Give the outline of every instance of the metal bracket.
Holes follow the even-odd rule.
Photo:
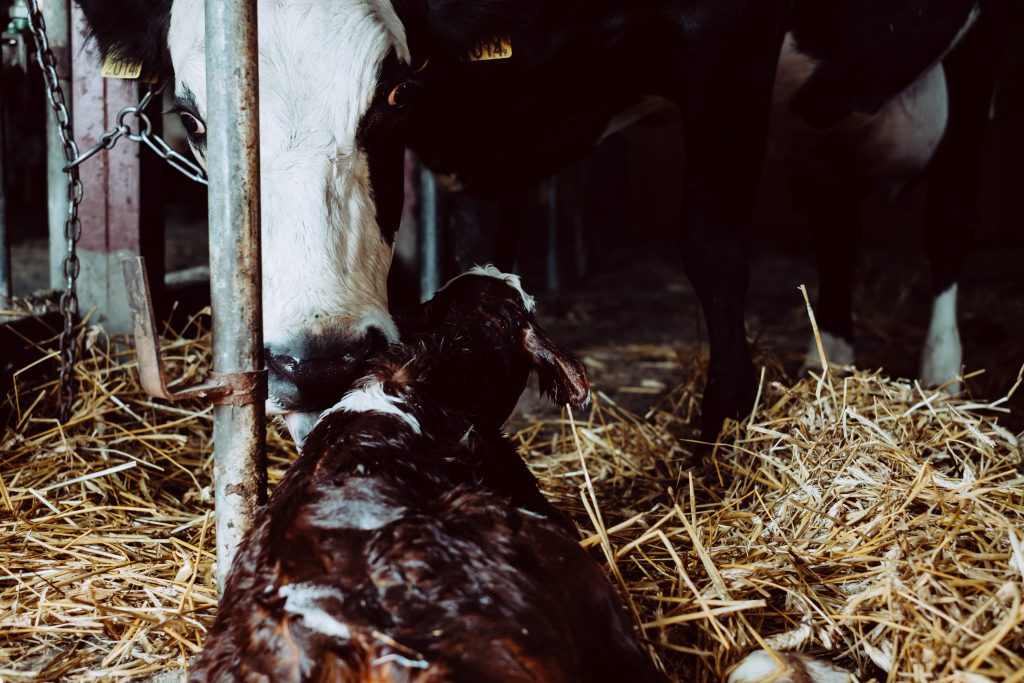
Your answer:
[[[152,396],[174,402],[198,398],[206,399],[215,404],[239,406],[265,400],[267,395],[267,370],[242,373],[211,373],[207,381],[193,386],[173,390],[168,387],[161,355],[151,293],[145,267],[145,259],[139,255],[122,258],[129,305],[131,310],[138,365],[143,389]]]

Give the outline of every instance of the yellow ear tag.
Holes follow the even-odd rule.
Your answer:
[[[484,61],[508,59],[512,57],[512,45],[510,39],[506,38],[498,38],[486,41],[476,46],[467,57],[467,61]]]
[[[139,79],[142,73],[142,64],[124,61],[112,53],[104,61],[102,68],[102,76],[106,78],[126,80],[134,80]]]

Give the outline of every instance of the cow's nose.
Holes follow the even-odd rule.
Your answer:
[[[314,345],[304,344],[301,349],[268,345],[265,349],[265,359],[269,374],[269,389],[272,402],[285,412],[322,410],[336,403],[357,377],[364,360],[381,350],[387,345],[387,338],[381,330],[370,328],[362,337],[354,339],[320,340]]]

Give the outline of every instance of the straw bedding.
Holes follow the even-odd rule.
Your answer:
[[[611,579],[621,588],[656,661],[684,680],[719,681],[752,648],[798,649],[831,658],[867,681],[1024,681],[1024,482],[1019,438],[1000,425],[1002,402],[984,403],[934,394],[874,372],[806,379],[791,387],[765,381],[750,425],[732,427],[733,446],[718,448],[713,467],[691,474],[690,461],[700,362],[686,358],[680,369],[691,378],[644,416],[632,415],[601,394],[591,413],[533,424],[515,435],[549,495],[578,520],[586,544],[606,562]],[[72,421],[61,428],[55,421],[53,378],[20,372],[7,402],[12,416],[0,440],[0,681],[128,679],[177,670],[198,650],[215,609],[210,473],[211,411],[200,405],[163,406],[140,393],[130,355],[93,328],[82,328],[83,360],[77,369],[79,396]],[[191,382],[207,368],[210,342],[201,316],[165,343],[164,353],[180,382]],[[289,444],[271,429],[272,482],[292,458]],[[55,363],[52,347],[40,348],[40,367]]]

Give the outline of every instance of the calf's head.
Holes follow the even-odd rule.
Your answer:
[[[396,318],[405,344],[421,349],[414,362],[426,379],[428,393],[442,404],[472,417],[475,423],[499,428],[512,412],[531,372],[536,372],[542,392],[558,405],[583,406],[590,400],[590,391],[585,368],[576,356],[550,339],[534,318],[534,299],[522,290],[518,276],[503,273],[491,266],[474,268],[446,284],[431,300],[411,311],[398,314]]]
[[[388,310],[386,282],[403,201],[403,128],[411,114],[408,100],[418,71],[439,46],[456,54],[497,31],[495,21],[517,5],[509,0],[258,0],[259,75],[264,332],[270,381],[269,412],[295,414],[316,411],[332,404],[362,358],[398,337]],[[78,0],[102,53],[114,52],[173,83],[177,109],[198,159],[205,164],[207,135],[218,135],[205,120],[207,96],[203,0]]]

